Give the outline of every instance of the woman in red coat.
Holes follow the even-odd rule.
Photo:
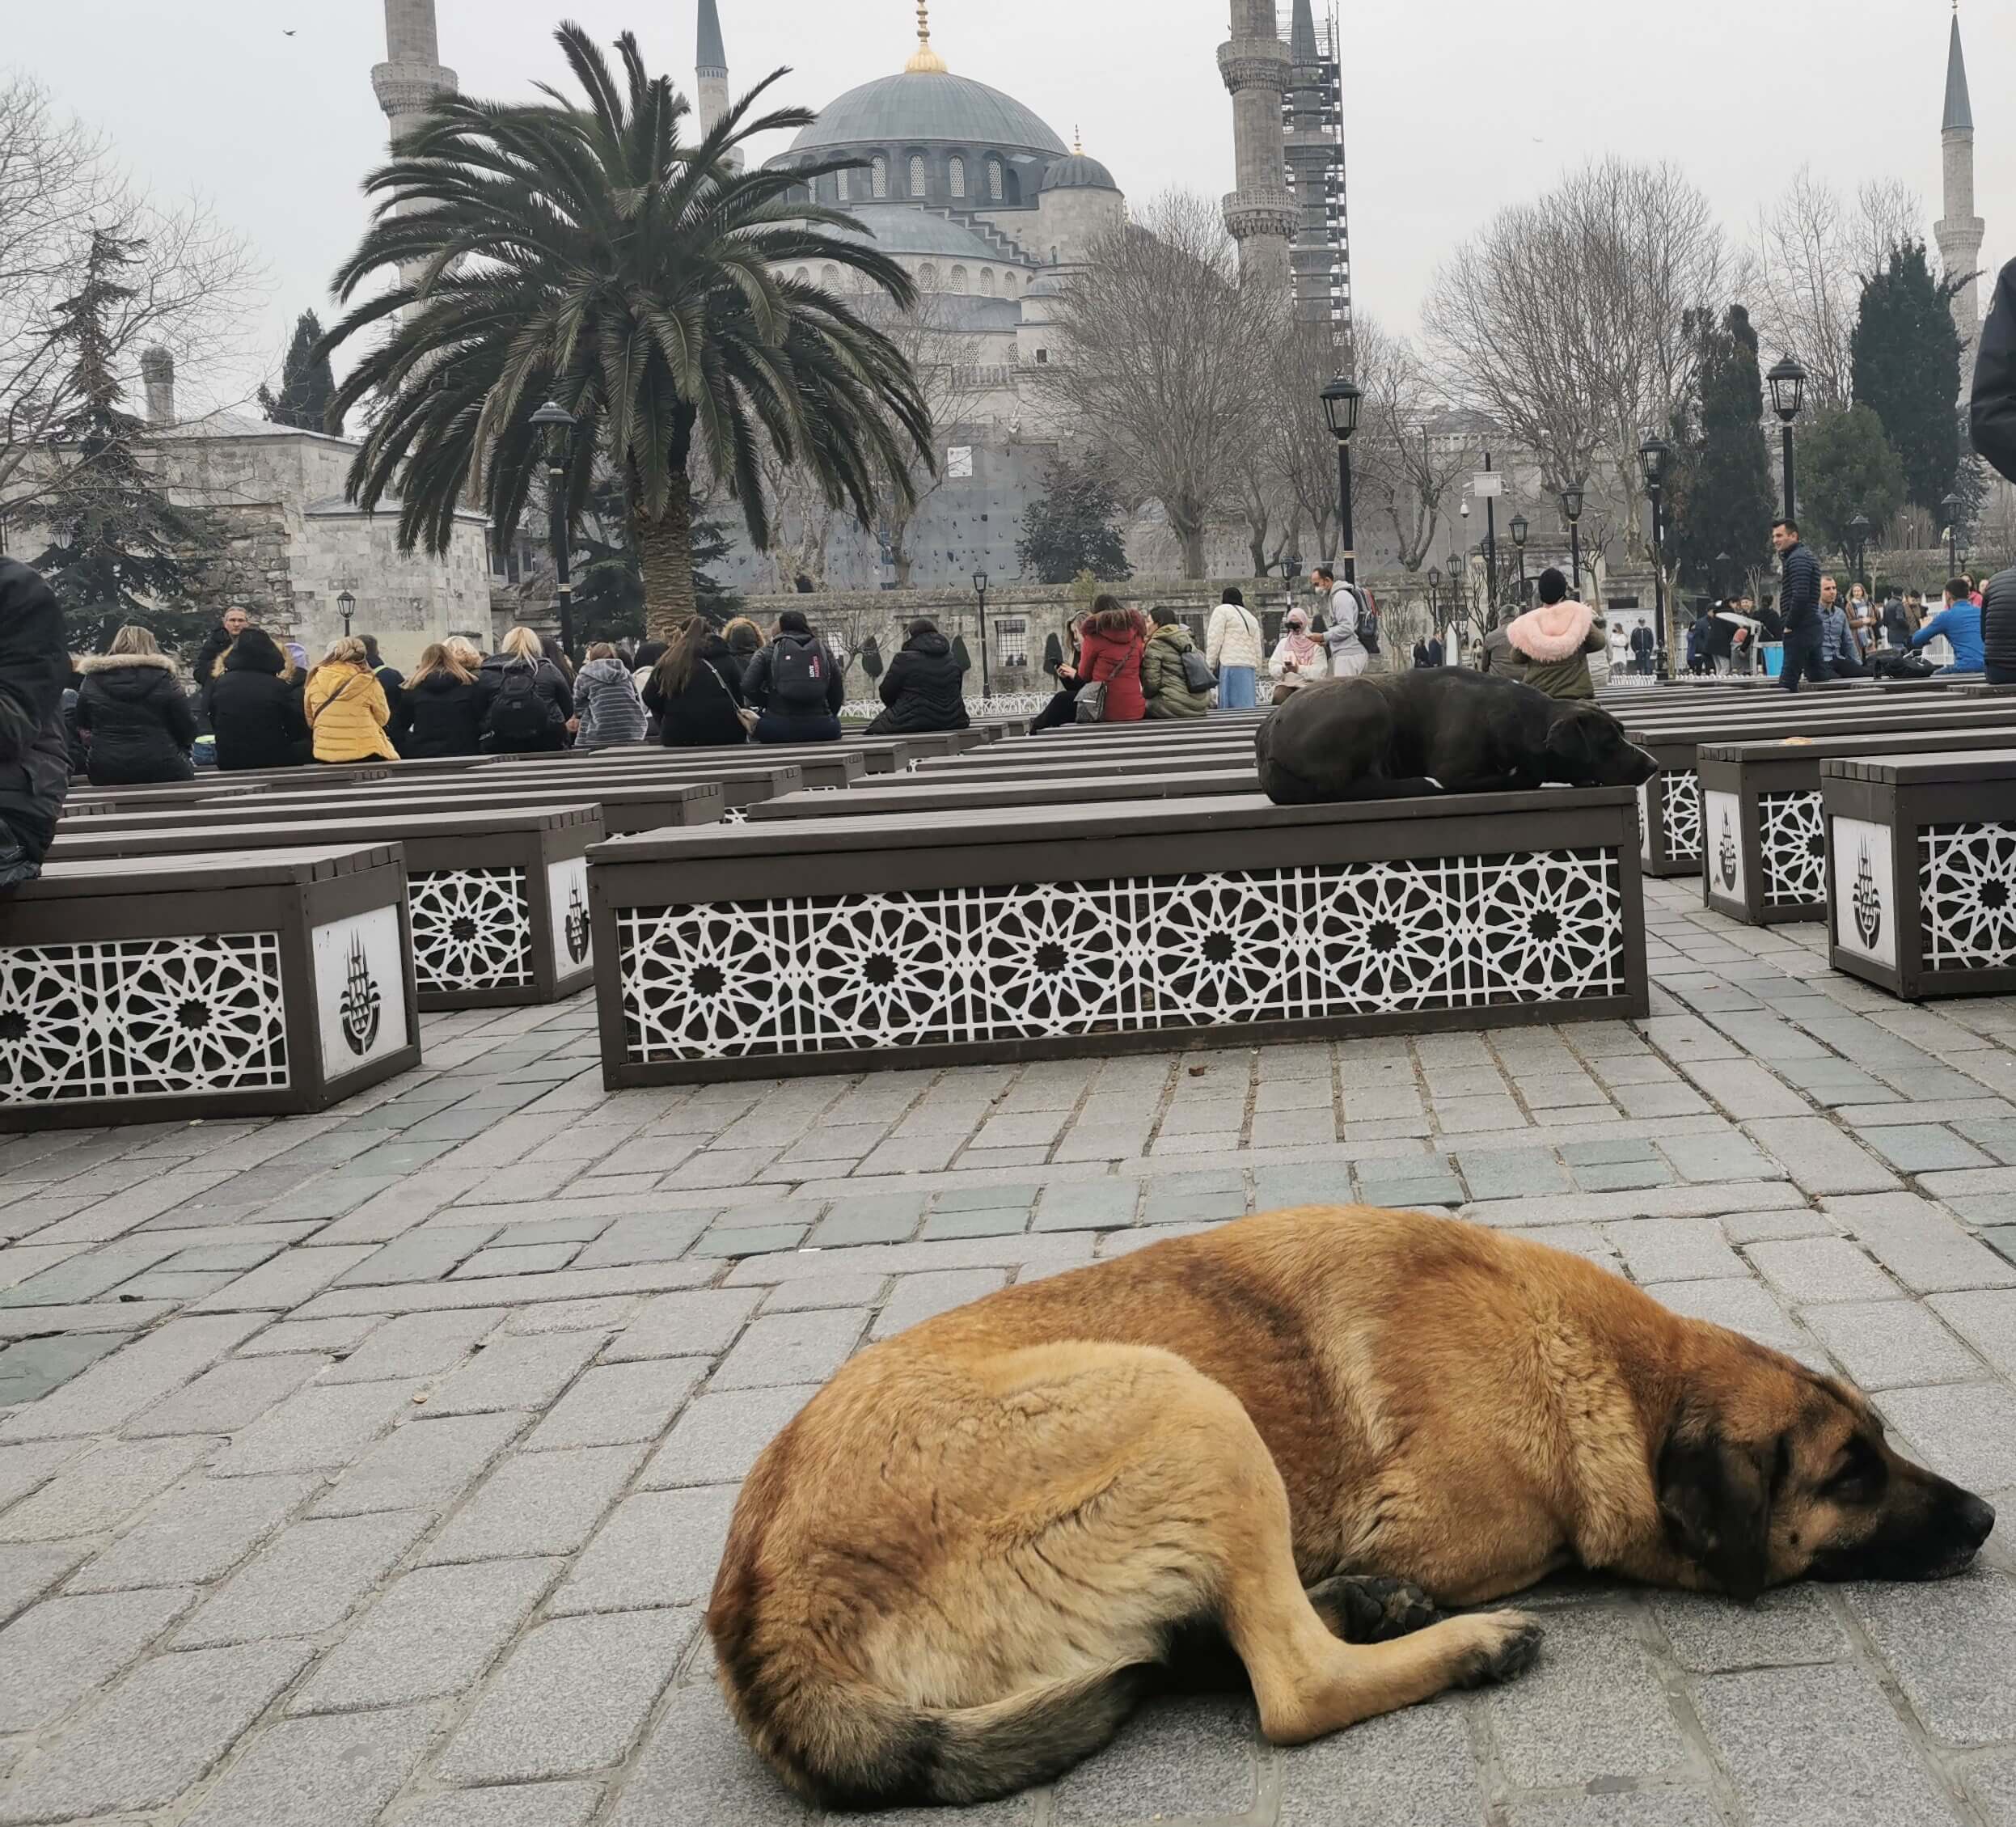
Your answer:
[[[1106,690],[1103,722],[1122,722],[1143,720],[1146,707],[1140,669],[1149,630],[1144,617],[1109,594],[1097,598],[1088,621],[1078,662],[1079,677],[1088,684],[1105,683]]]

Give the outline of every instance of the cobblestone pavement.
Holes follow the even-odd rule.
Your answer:
[[[2006,1505],[2016,1482],[2016,999],[1907,1009],[1825,970],[1815,928],[1757,933],[1701,913],[1692,884],[1650,887],[1658,1012],[1645,1022],[606,1095],[586,1004],[429,1020],[426,1068],[317,1119],[51,1133],[0,1142],[0,1824],[111,1817],[211,1827],[749,1827],[807,1821],[742,1751],[713,1694],[698,1623],[738,1477],[810,1390],[861,1344],[987,1290],[1274,1204],[1321,1198],[1446,1207],[1593,1255],[1683,1311],[1719,1321],[1859,1380],[1923,1457]],[[1752,1609],[1587,1582],[1549,1588],[1542,1662],[1515,1685],[1417,1709],[1292,1753],[1267,1749],[1238,1702],[1159,1703],[1053,1791],[932,1821],[1003,1827],[1118,1827],[1134,1822],[1674,1827],[2016,1823],[2016,1591],[2007,1524],[1980,1572],[1941,1587],[1792,1589]]]

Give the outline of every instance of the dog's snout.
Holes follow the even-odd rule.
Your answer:
[[[1993,1529],[1996,1520],[1996,1511],[1991,1503],[1972,1493],[1963,1497],[1958,1512],[1958,1524],[1962,1534],[1972,1547],[1977,1549],[1984,1543]]]

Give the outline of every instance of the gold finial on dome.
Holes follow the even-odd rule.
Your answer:
[[[1074,128],[1074,155],[1084,156],[1081,129],[1075,124]]]
[[[948,74],[948,66],[932,46],[930,40],[928,0],[918,0],[917,12],[919,42],[918,48],[905,66],[906,73]]]

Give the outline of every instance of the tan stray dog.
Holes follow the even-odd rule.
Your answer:
[[[766,1449],[743,1487],[707,1618],[729,1702],[747,1736],[794,1790],[831,1807],[975,1802],[1054,1777],[1107,1740],[1157,1671],[1215,1639],[1242,1662],[1269,1739],[1290,1745],[1528,1664],[1540,1626],[1513,1610],[1440,1618],[1433,1606],[1490,1602],[1570,1564],[1747,1598],[1798,1577],[1937,1578],[1966,1567],[1993,1525],[1988,1503],[1899,1457],[1859,1394],[1724,1329],[1681,1317],[1585,1259],[1451,1220],[1359,1208],[1304,1208],[1255,1217],[996,1294],[924,1323],[854,1358]]]

